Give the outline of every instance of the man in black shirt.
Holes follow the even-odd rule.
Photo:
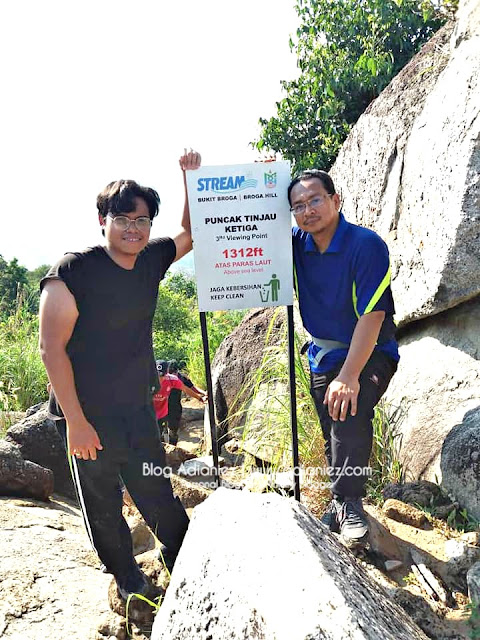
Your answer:
[[[187,195],[179,232],[172,238],[161,238],[149,241],[151,222],[158,212],[159,200],[157,193],[130,180],[120,180],[109,184],[97,198],[98,218],[106,243],[79,253],[66,253],[41,282],[40,321],[40,350],[52,387],[50,411],[65,437],[72,474],[90,540],[107,570],[115,576],[120,596],[127,598],[129,593],[145,593],[148,587],[146,579],[133,558],[130,532],[122,514],[121,478],[147,523],[163,544],[163,555],[171,566],[180,547],[188,525],[188,518],[179,500],[174,497],[169,479],[161,473],[165,466],[165,454],[159,439],[151,397],[152,387],[157,384],[151,332],[159,282],[172,262],[178,260],[192,249],[190,219]],[[200,164],[200,155],[190,150],[180,158],[181,170],[196,169]]]

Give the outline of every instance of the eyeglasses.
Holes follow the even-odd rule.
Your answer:
[[[308,205],[311,208],[316,208],[321,206],[331,194],[327,194],[326,196],[317,196],[305,202],[296,204],[289,209],[295,216],[304,214]]]
[[[150,229],[151,225],[151,218],[144,216],[139,217],[135,219],[131,219],[126,216],[121,215],[115,216],[109,213],[108,215],[112,220],[112,225],[117,229],[123,231],[127,231],[133,223],[138,231],[146,231]]]

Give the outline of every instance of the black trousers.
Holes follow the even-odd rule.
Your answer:
[[[170,481],[165,472],[165,453],[160,440],[153,407],[147,406],[131,414],[120,417],[87,416],[98,434],[104,450],[98,451],[96,461],[78,459],[71,455],[69,460],[75,487],[87,530],[92,544],[106,568],[116,577],[128,575],[134,566],[131,535],[127,524],[122,514],[123,497],[121,487],[122,480],[152,532],[175,554],[179,549],[189,524],[188,517],[179,499],[174,497]],[[64,420],[58,422],[58,427],[65,440],[66,425]]]
[[[177,444],[178,440],[178,434],[182,413],[182,407],[181,403],[182,391],[179,389],[172,389],[169,396],[168,403],[168,424],[169,440],[171,444]]]
[[[365,366],[359,378],[360,386],[356,415],[351,417],[350,408],[345,421],[335,421],[328,415],[328,406],[323,404],[327,387],[337,376],[343,364],[325,374],[310,373],[311,386],[310,390],[315,403],[325,441],[325,451],[329,468],[332,494],[339,496],[360,497],[365,496],[365,484],[368,478],[367,470],[372,447],[373,433],[372,421],[375,407],[386,390],[391,379],[397,368],[397,362],[376,349]]]

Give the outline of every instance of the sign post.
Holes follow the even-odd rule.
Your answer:
[[[298,473],[298,448],[293,351],[293,269],[292,260],[291,217],[286,193],[290,180],[290,166],[288,161],[239,165],[202,167],[196,171],[186,172],[194,250],[195,271],[206,368],[213,459],[219,485],[218,453],[205,312],[211,311],[287,305],[289,329],[290,390],[292,413],[292,439],[295,479],[295,497],[299,500]]]

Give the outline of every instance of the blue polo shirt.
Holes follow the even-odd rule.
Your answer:
[[[397,343],[395,339],[394,304],[390,286],[390,272],[388,248],[383,240],[373,231],[348,222],[340,211],[338,226],[327,250],[323,254],[318,250],[310,233],[303,231],[297,227],[292,228],[296,287],[301,316],[306,330],[315,338],[341,342],[349,345],[358,320],[362,315],[374,311],[385,311],[385,318],[381,328],[376,347],[395,360],[399,359]],[[327,353],[317,365],[316,358],[320,347],[311,342],[308,352],[311,371],[324,373],[338,366],[346,357],[349,348],[336,349]]]

